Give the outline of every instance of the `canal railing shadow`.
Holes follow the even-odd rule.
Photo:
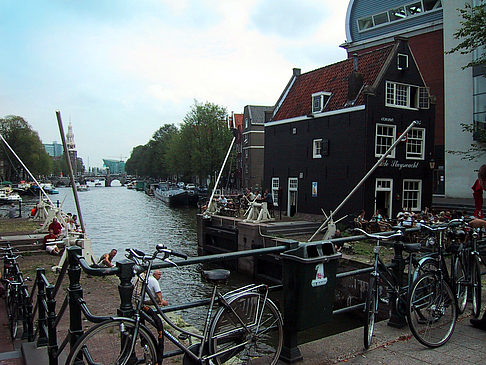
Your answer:
[[[131,317],[135,311],[132,304],[134,269],[135,262],[125,259],[117,262],[114,268],[92,268],[82,255],[82,247],[72,246],[67,248],[68,259],[62,269],[55,286],[51,285],[47,280],[43,269],[38,269],[35,287],[28,297],[32,298],[37,289],[37,302],[34,308],[26,306],[26,312],[24,330],[24,337],[31,341],[37,340],[37,347],[47,346],[49,365],[56,365],[63,351],[68,352],[67,343],[72,349],[83,333],[83,315],[89,322],[98,323],[110,319],[113,315],[97,316],[92,314],[83,298],[83,290],[80,283],[81,271],[92,276],[101,276],[116,275],[119,280],[118,287],[120,302],[116,315],[122,317]],[[275,239],[265,247],[242,251],[194,257],[175,262],[179,266],[185,266],[209,263],[219,263],[244,257],[273,255],[311,246],[340,244],[367,239],[364,235],[322,241],[302,242],[286,239]],[[298,312],[298,308],[288,308],[287,298],[293,295],[286,286],[284,280],[282,284],[272,286],[270,290],[282,292],[284,300],[284,345],[280,359],[287,363],[295,363],[303,358],[298,346],[300,344],[298,336],[300,330],[299,326],[289,325],[297,320],[293,317]],[[364,304],[363,297],[356,300],[347,302],[345,306],[332,310],[332,316],[363,310]],[[171,312],[208,305],[211,299],[207,299],[173,305],[162,308],[162,312]],[[69,332],[59,345],[55,328],[69,307]],[[343,280],[368,274],[374,269],[370,266],[338,273],[331,280]],[[56,315],[56,295],[67,272],[69,279],[69,288],[59,311]],[[399,251],[395,251],[394,256],[389,265],[398,277],[404,268],[404,259]],[[400,325],[403,320],[391,305],[390,325]],[[153,264],[153,270],[174,267],[168,263],[161,262]],[[180,355],[182,351],[177,350],[164,353],[164,358]],[[360,280],[360,291],[367,292],[367,280]],[[418,232],[419,228],[409,228],[404,230],[408,235]],[[37,312],[37,328],[34,334],[32,333],[34,318]],[[314,323],[307,323],[304,327],[312,327]],[[390,234],[383,231],[383,235]]]

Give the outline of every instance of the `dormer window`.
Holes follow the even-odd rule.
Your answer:
[[[312,94],[312,113],[319,113],[323,112],[328,103],[332,93],[328,92],[320,92]]]
[[[408,68],[408,55],[404,54],[398,54],[397,57],[397,69],[400,70],[407,70]]]

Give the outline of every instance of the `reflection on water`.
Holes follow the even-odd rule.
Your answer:
[[[173,249],[191,256],[197,256],[196,209],[182,208],[170,208],[161,201],[149,196],[142,192],[127,189],[123,187],[92,187],[86,192],[78,192],[82,214],[88,237],[92,240],[92,247],[94,254],[98,257],[114,248],[119,251],[114,261],[123,259],[126,248],[131,247],[139,249],[147,253],[152,253],[155,249],[156,244],[161,243]],[[211,292],[211,286],[200,281],[201,264],[163,270],[161,282],[163,296],[172,304],[178,304],[203,298],[207,298]],[[73,194],[71,188],[59,188],[59,195],[50,195],[51,200],[55,203],[58,199],[64,212],[77,214]],[[28,212],[38,199],[30,198],[24,198],[24,215]],[[239,277],[236,273],[232,273],[230,285],[235,287],[243,284],[244,278]]]

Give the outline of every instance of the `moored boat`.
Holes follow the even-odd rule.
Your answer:
[[[196,206],[198,199],[198,195],[193,191],[183,189],[172,185],[168,182],[160,182],[154,192],[155,197],[161,200],[167,204],[172,207],[181,206]]]

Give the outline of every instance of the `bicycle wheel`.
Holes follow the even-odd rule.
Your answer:
[[[157,359],[155,340],[153,336],[144,326],[140,325],[136,342],[132,353],[130,353],[130,346],[133,338],[133,334],[135,327],[135,322],[127,318],[118,318],[120,319],[109,320],[98,324],[91,328],[79,338],[69,355],[66,364],[73,365],[83,364],[112,365],[119,364],[129,358],[126,364],[143,364],[150,365],[160,363]]]
[[[276,364],[281,352],[283,340],[283,323],[281,315],[275,304],[263,295],[256,293],[247,293],[227,300],[232,310],[222,306],[216,314],[212,323],[210,333],[210,344],[211,354],[221,354],[214,357],[217,364]]]
[[[467,305],[468,291],[466,272],[461,256],[457,255],[454,259],[452,270],[452,277],[454,288],[454,292],[456,296],[457,302],[457,306],[458,314],[462,314],[465,310]]]
[[[418,278],[418,280],[413,284],[408,303],[407,319],[412,333],[419,342],[428,347],[438,347],[446,343],[453,333],[457,316],[457,307],[455,297],[451,289],[448,284],[433,273],[426,273]]]
[[[471,276],[472,288],[471,292],[472,300],[472,310],[474,317],[478,318],[480,314],[481,304],[481,274],[480,270],[479,259],[475,256],[473,259],[471,269]]]
[[[11,338],[14,339],[17,337],[18,329],[19,315],[18,310],[19,312],[19,308],[16,306],[11,309],[11,313],[9,316],[9,322]]]
[[[368,288],[367,297],[365,304],[365,308],[366,320],[364,327],[364,345],[365,349],[369,348],[372,342],[372,338],[374,330],[375,322],[375,317],[378,312],[378,289],[377,282],[376,278],[372,276],[370,279]]]

